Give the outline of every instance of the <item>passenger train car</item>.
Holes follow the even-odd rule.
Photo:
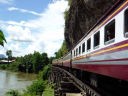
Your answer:
[[[128,0],[118,0],[118,1],[93,27],[93,28],[88,31],[90,32],[86,32],[86,33],[72,49],[68,54],[61,58],[57,60],[57,59],[53,61],[53,64],[61,67],[62,66],[70,68],[83,70],[87,72],[90,72],[96,74],[101,74],[99,75],[115,78],[121,80],[128,81]]]

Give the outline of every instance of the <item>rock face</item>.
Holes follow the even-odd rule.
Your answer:
[[[118,0],[71,0],[73,1],[71,5],[68,13],[68,17],[66,18],[65,25],[65,39],[67,46],[69,50],[81,39],[79,38],[82,38],[85,33],[88,32],[91,27],[102,17],[105,12],[115,4]]]

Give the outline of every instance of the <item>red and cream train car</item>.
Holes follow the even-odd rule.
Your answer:
[[[91,29],[76,45],[76,46],[72,48],[72,50],[59,61],[59,64],[60,66],[71,67],[75,69],[85,70],[86,71],[111,77],[123,80],[128,81],[128,0],[119,0],[124,2],[119,3],[112,8],[104,18]],[[57,60],[56,59],[56,64],[58,64]]]

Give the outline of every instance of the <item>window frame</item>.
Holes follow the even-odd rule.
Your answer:
[[[104,44],[107,45],[111,43],[115,42],[115,34],[114,35],[114,38],[110,39],[111,40],[106,40],[107,36],[106,37],[107,33],[106,31],[108,26],[109,27],[114,23],[114,27],[115,29],[114,30],[115,32],[113,32],[116,33],[116,24],[116,20],[114,19],[112,20],[108,23],[105,25],[104,30]],[[110,28],[108,28],[108,29],[109,29]]]
[[[78,48],[76,48],[76,56],[78,56]]]
[[[100,44],[100,31],[98,31],[94,34],[93,39],[93,48],[95,49],[99,48]],[[95,39],[97,34],[99,34],[99,44],[95,46],[96,39],[95,41]]]
[[[87,40],[87,49],[86,49],[88,53],[91,50],[91,37]],[[88,41],[90,44],[88,44]],[[90,45],[90,47],[88,45]],[[89,41],[90,41],[90,42]],[[89,48],[88,48],[89,47]]]
[[[81,44],[79,47],[79,56],[81,53]]]
[[[125,17],[127,17],[126,15],[125,14],[126,11],[128,11],[128,7],[127,9],[125,9],[124,14],[124,37],[127,38],[128,38],[128,31],[127,31],[126,30],[126,21],[125,23],[126,19]],[[127,22],[128,22],[128,18],[127,18]],[[127,14],[128,14],[128,13],[127,12]],[[128,27],[127,29],[128,30]],[[128,24],[128,23],[127,23],[127,24]]]
[[[85,42],[83,42],[82,45],[82,53],[86,52],[85,51]]]
[[[74,49],[74,58],[76,55],[76,51]]]

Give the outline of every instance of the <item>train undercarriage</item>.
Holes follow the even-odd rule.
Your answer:
[[[61,70],[65,70],[71,74],[80,81],[84,83],[86,87],[87,86],[89,86],[91,88],[91,92],[90,89],[84,88],[86,89],[83,89],[87,94],[83,96],[128,96],[128,82],[123,80],[117,79],[111,77],[105,76],[98,74],[94,73],[81,70],[67,67],[61,66],[62,67],[58,66],[57,66],[56,67],[61,69],[59,70],[63,69]],[[58,81],[54,80],[54,83],[58,83]],[[57,71],[56,71],[58,75],[61,72]],[[95,92],[99,93],[100,95],[95,94]],[[62,80],[63,79],[62,76],[60,76]],[[70,85],[66,85],[69,86],[70,88]],[[68,92],[70,90],[69,88]],[[58,95],[56,96],[61,96],[59,95]],[[54,71],[54,66],[53,69]],[[92,92],[95,91],[94,93]],[[56,70],[58,70],[57,68]],[[63,96],[65,96],[64,94]]]

